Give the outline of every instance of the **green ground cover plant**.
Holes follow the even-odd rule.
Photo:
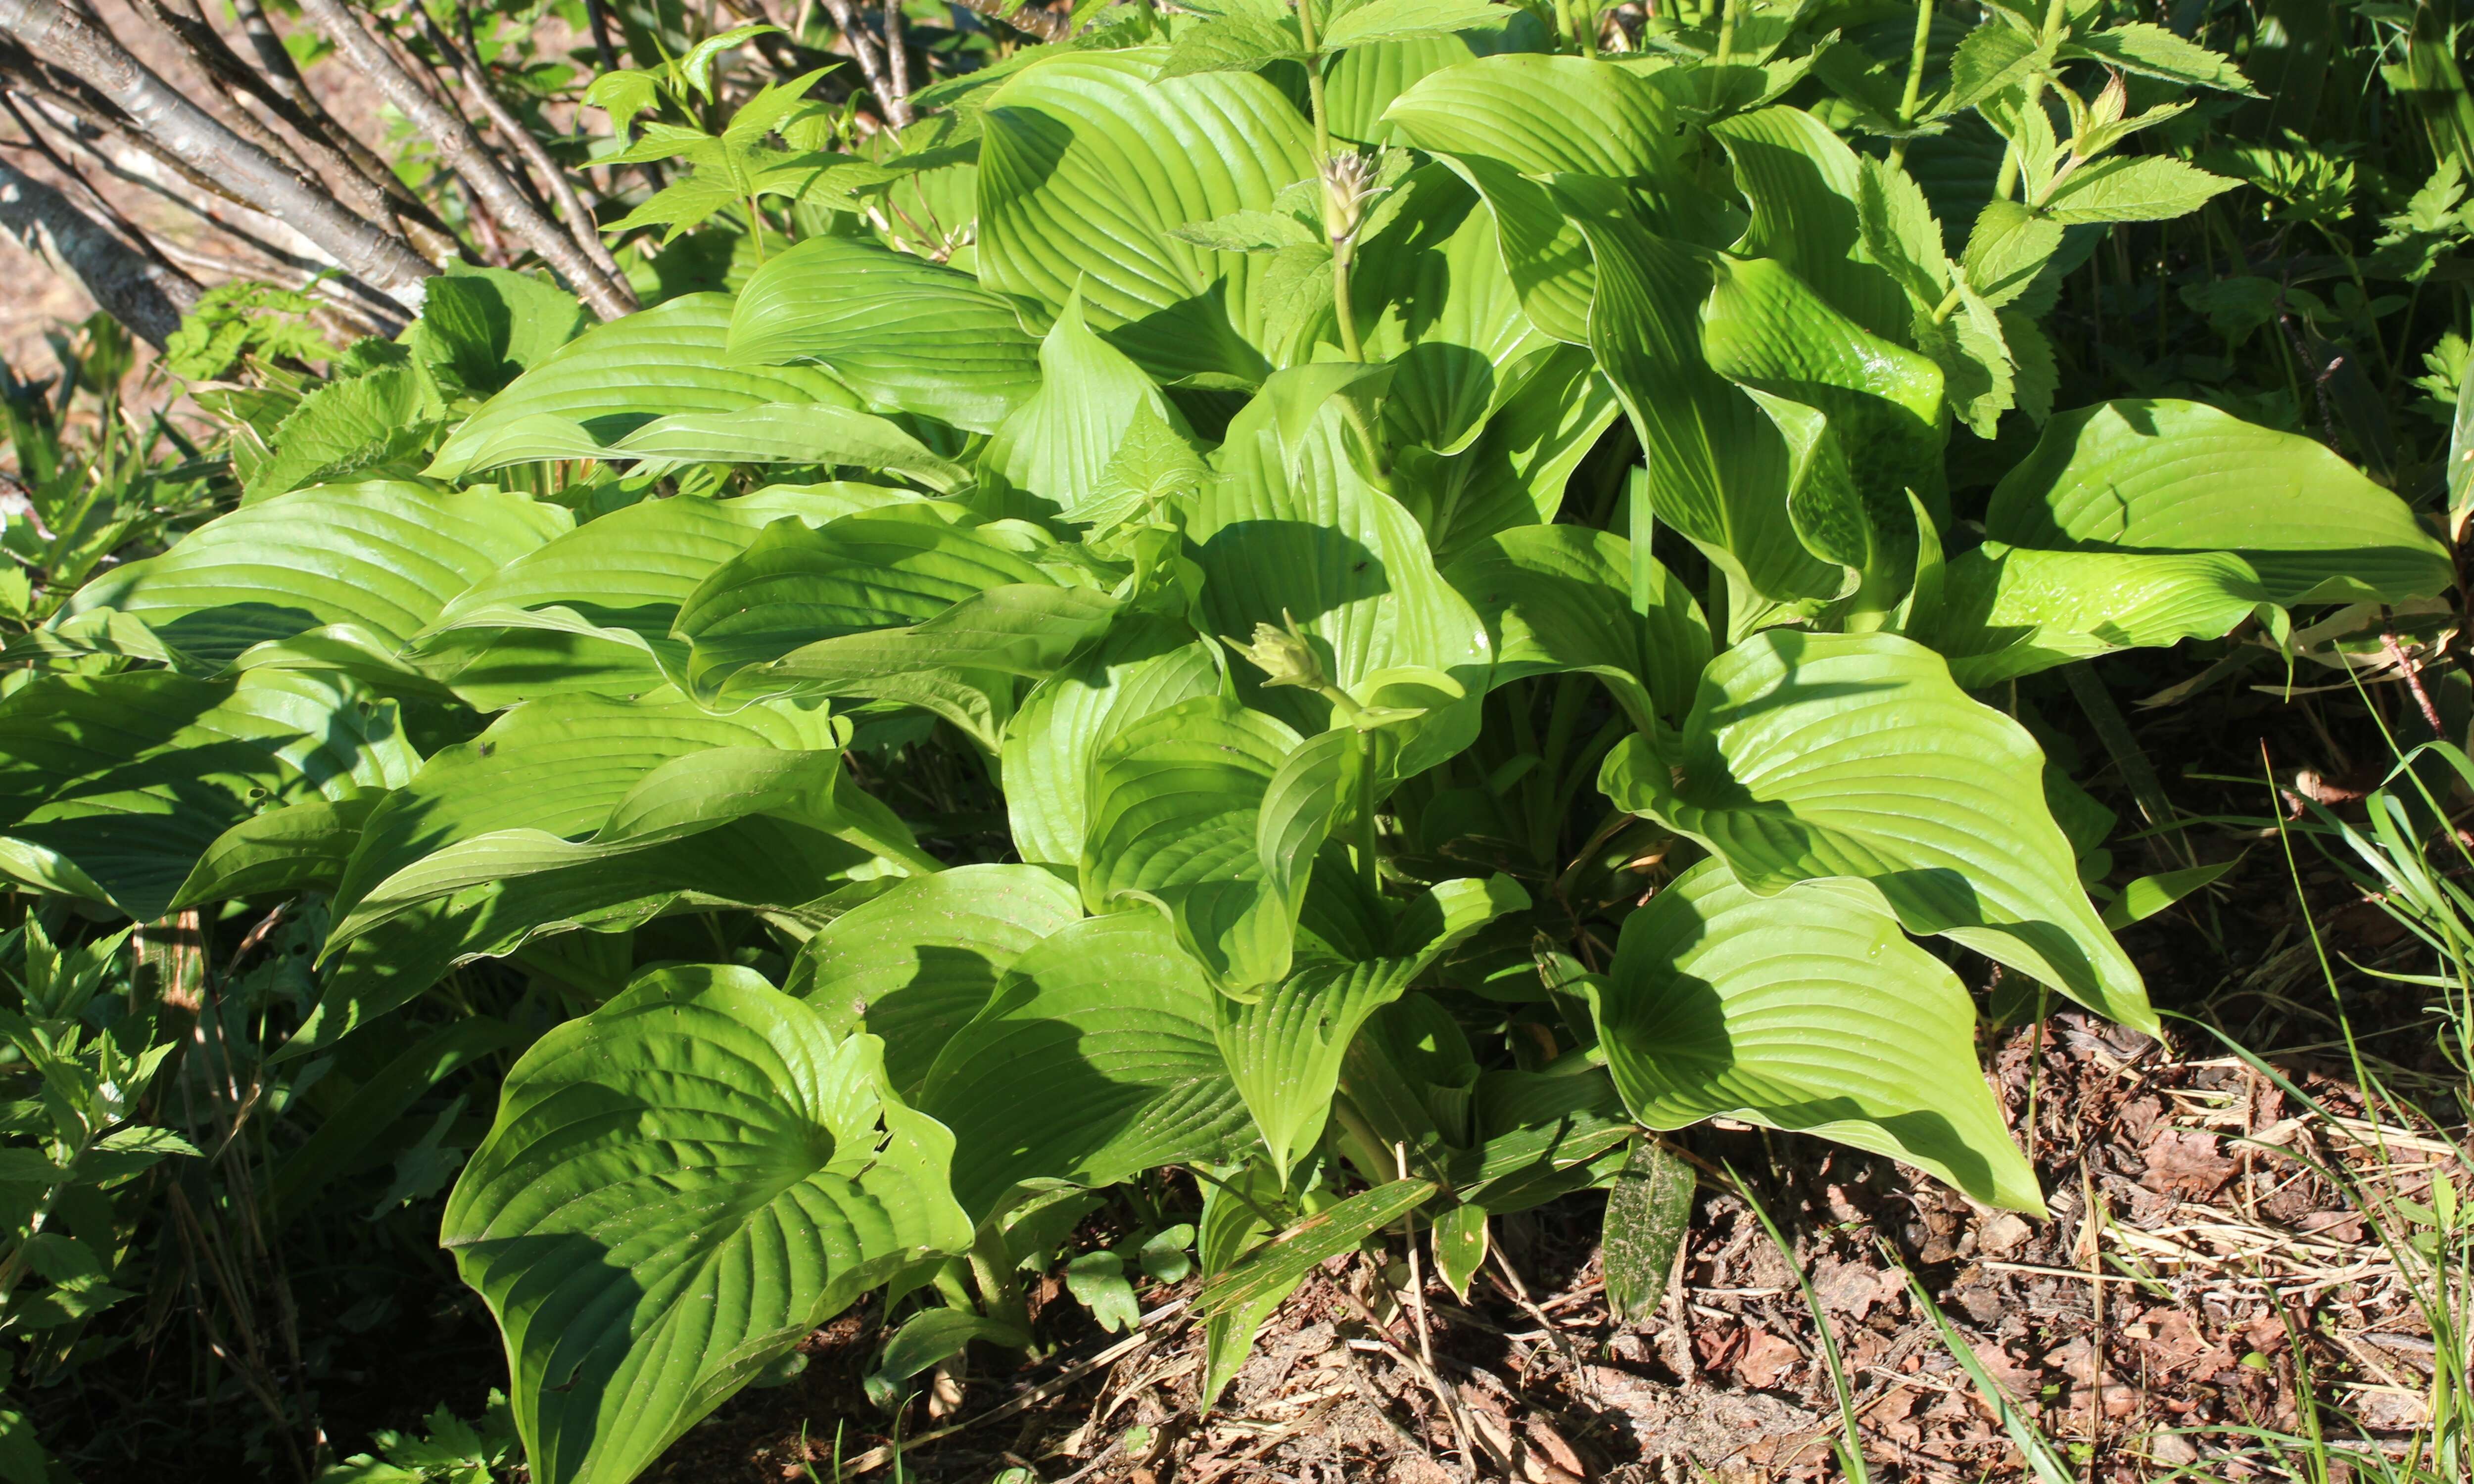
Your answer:
[[[868,135],[805,74],[726,96],[713,69],[755,26],[596,80],[585,94],[622,132],[597,163],[665,171],[611,226],[727,265],[604,323],[546,275],[454,267],[401,335],[319,349],[309,299],[258,291],[206,303],[170,348],[229,429],[230,510],[132,561],[33,565],[0,703],[0,874],[51,907],[19,928],[18,1003],[0,1027],[35,1091],[12,1106],[0,1329],[56,1369],[123,1261],[109,1193],[159,1162],[224,1158],[134,1114],[149,1076],[200,1015],[181,933],[281,903],[285,972],[230,1025],[277,1105],[326,1099],[317,1134],[266,1170],[272,1222],[387,1150],[390,1209],[451,1185],[438,1239],[504,1335],[507,1414],[535,1481],[619,1483],[865,1293],[899,1319],[870,1384],[894,1402],[966,1346],[1033,1344],[1023,1290],[1107,1187],[1189,1170],[1203,1207],[1072,1259],[1070,1290],[1111,1328],[1135,1318],[1132,1277],[1202,1274],[1207,1402],[1310,1266],[1397,1228],[1463,1292],[1500,1216],[1661,1169],[1658,1135],[1721,1116],[1884,1154],[1989,1205],[2041,1214],[2046,1198],[1977,1065],[1978,965],[2142,1031],[2161,1023],[2117,931],[2205,886],[2221,867],[2117,871],[2118,822],[2032,702],[2040,678],[2119,651],[2205,642],[2222,665],[2371,665],[2447,624],[2466,457],[2462,339],[2402,359],[2415,316],[2462,311],[2466,151],[2432,43],[2401,29],[2392,51],[2438,162],[2366,254],[2339,217],[2355,167],[2324,150],[2227,144],[2230,120],[2308,126],[2314,106],[2181,32],[2099,2],[1680,7],[1613,53],[1593,12],[1459,0],[1127,5],[909,94],[915,121]],[[2232,240],[2224,203],[2250,199],[2328,251],[2311,279],[2143,279],[2124,246]],[[2226,368],[2100,337],[2140,296],[2223,333]],[[411,1140],[381,1135],[452,1070],[497,1063],[504,1086]],[[1610,1253],[1673,1253],[1674,1204],[1617,1198]],[[2393,426],[2368,376],[2316,356],[2339,332],[2437,415]],[[2097,353],[2056,326],[2074,275],[2096,281]],[[7,1413],[0,1474],[39,1477],[39,1444]],[[2248,336],[2281,355],[2265,387],[2221,385]],[[522,988],[471,1014],[477,973]]]

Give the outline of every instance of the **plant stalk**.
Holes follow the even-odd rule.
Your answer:
[[[1927,65],[1934,0],[1917,0],[1917,12],[1909,62],[1897,120],[1902,130],[1913,128],[1921,91],[1922,81]],[[1894,169],[1902,167],[1909,140],[1903,135],[1892,143],[1887,161]]]

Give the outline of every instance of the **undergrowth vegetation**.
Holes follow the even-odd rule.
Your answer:
[[[2474,125],[2444,8],[2108,3],[1660,5],[1648,18],[1468,0],[1080,6],[1063,40],[958,54],[882,128],[799,72],[753,86],[730,60],[778,27],[664,36],[581,92],[616,131],[591,163],[645,308],[603,323],[547,275],[454,265],[400,337],[326,344],[311,297],[265,286],[211,294],[166,352],[223,437],[209,457],[120,408],[108,324],[80,382],[7,390],[29,506],[7,521],[0,871],[20,889],[10,969],[0,1478],[45,1476],[34,1423],[86,1367],[190,1319],[194,1383],[254,1410],[256,1457],[304,1474],[326,1465],[299,1312],[381,1332],[440,1246],[504,1336],[503,1408],[350,1466],[371,1480],[524,1461],[538,1484],[622,1484],[740,1389],[790,1375],[800,1339],[871,1293],[888,1331],[869,1387],[896,1407],[968,1346],[1032,1347],[1026,1279],[1054,1266],[1104,1328],[1139,1322],[1136,1284],[1200,1273],[1208,1402],[1312,1266],[1391,1233],[1465,1293],[1500,1216],[1609,1188],[1606,1281],[1618,1309],[1655,1304],[1693,1177],[1658,1136],[1720,1116],[1884,1154],[1987,1205],[2041,1215],[2048,1196],[1978,1068],[1977,985],[2066,999],[2146,1033],[2162,1022],[2119,931],[2204,889],[2230,865],[2193,854],[2089,659],[2171,645],[2182,695],[2239,677],[2411,690],[2432,730],[2466,736],[2454,547],[2474,477],[2464,263]],[[2309,829],[2432,937],[2462,1059],[2474,903],[2424,849],[2470,769],[2446,746],[2421,752],[2364,816],[2310,802]],[[2101,738],[2149,828],[2122,826],[2063,715]],[[1070,1253],[1076,1227],[1121,1186],[1143,1218],[1116,1244]],[[73,402],[101,442],[61,451]]]

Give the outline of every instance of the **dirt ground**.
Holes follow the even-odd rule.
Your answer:
[[[2015,1130],[2027,1131],[2051,1209],[2044,1222],[1984,1209],[1877,1158],[1736,1127],[1694,1130],[1679,1145],[1708,1166],[1742,1170],[1792,1240],[1841,1344],[1868,1459],[1885,1480],[2017,1478],[2022,1457],[1907,1290],[1914,1272],[1984,1367],[2088,1478],[2152,1479],[2191,1465],[2220,1480],[2287,1477],[2245,1429],[2302,1433],[2309,1395],[2328,1434],[2400,1444],[2421,1424],[2434,1347],[2399,1256],[2319,1169],[2342,1169],[2383,1197],[2427,1202],[2434,1177],[2465,1175],[2432,1131],[2365,1119],[2312,946],[2268,876],[2249,913],[2238,894],[2216,922],[2224,940],[2255,945],[2205,996],[2216,1022],[2242,1040],[2326,1113],[2313,1111],[2193,1023],[2157,1042],[2076,1013],[1987,1033],[1988,1067]],[[1465,1304],[1428,1279],[1428,1333],[1366,1256],[1335,1258],[1273,1319],[1231,1391],[1207,1418],[1196,1408],[1202,1342],[1184,1306],[1192,1281],[1145,1294],[1149,1324],[1133,1337],[1102,1336],[1072,1302],[1051,1303],[1040,1324],[1055,1353],[1019,1373],[951,1377],[907,1419],[909,1477],[981,1481],[1023,1466],[1050,1484],[1071,1480],[1525,1481],[1816,1480],[1837,1476],[1838,1407],[1796,1279],[1741,1199],[1706,1179],[1662,1311],[1646,1324],[1615,1324],[1604,1303],[1595,1245],[1601,1198],[1584,1196],[1495,1224],[1506,1264],[1482,1274]],[[834,1477],[837,1427],[842,1476],[886,1475],[888,1420],[859,1395],[878,1327],[861,1312],[810,1340],[811,1367],[789,1386],[745,1394],[690,1435],[649,1477],[691,1484]],[[2152,975],[2217,957],[2196,930],[2155,925],[2130,937]],[[2408,947],[2373,911],[2339,913],[2331,951],[2376,963]],[[2347,1011],[2402,1044],[2432,1044],[2407,998],[2364,989]],[[2431,1066],[2386,1071],[2409,1094]]]

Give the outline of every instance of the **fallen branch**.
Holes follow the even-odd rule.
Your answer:
[[[351,210],[322,186],[307,182],[145,67],[96,20],[51,0],[0,0],[0,28],[38,59],[59,66],[91,86],[130,119],[138,133],[153,137],[198,173],[225,183],[255,208],[301,232],[344,269],[409,309],[418,309],[435,266],[419,256],[408,244]],[[314,0],[332,9],[335,0]]]

